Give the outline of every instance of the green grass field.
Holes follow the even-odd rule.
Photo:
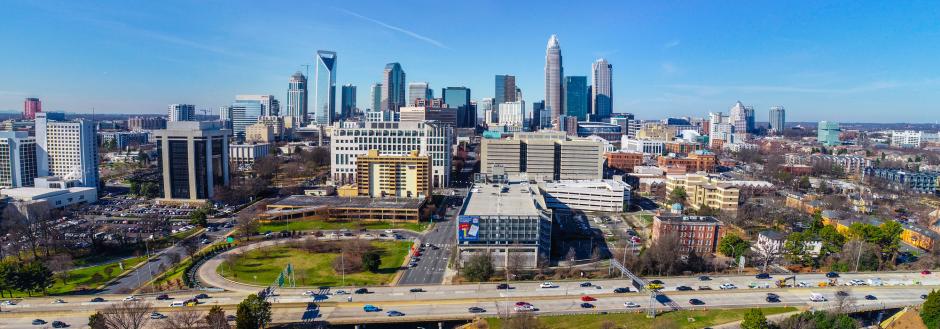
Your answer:
[[[363,228],[376,230],[393,229],[404,229],[419,232],[424,231],[430,225],[426,222],[416,223],[369,222],[359,223],[360,222],[337,221],[311,221],[293,221],[288,224],[287,222],[267,223],[262,223],[258,229],[259,234],[269,231],[273,232],[288,231],[336,230],[339,229],[356,229]]]
[[[735,309],[727,310],[716,309],[701,311],[685,311],[669,312],[658,316],[654,319],[648,319],[644,313],[613,313],[604,315],[590,314],[554,316],[539,316],[538,319],[544,328],[597,328],[606,321],[612,322],[619,328],[656,328],[664,326],[668,323],[673,323],[680,328],[700,328],[742,320],[747,309]],[[797,311],[795,307],[770,307],[772,308],[761,308],[765,316],[775,314]],[[486,318],[490,329],[503,328],[503,320],[499,318]],[[689,321],[690,317],[695,321]]]
[[[653,215],[647,214],[641,214],[643,215],[638,215],[639,219],[647,226],[652,225],[653,221]]]
[[[315,254],[299,249],[286,246],[278,246],[254,250],[247,252],[232,265],[223,263],[217,270],[222,276],[235,281],[253,284],[266,285],[275,281],[281,271],[290,263],[295,268],[295,278],[297,286],[344,286],[341,274],[334,271],[331,264],[338,254]],[[371,244],[382,250],[381,265],[378,273],[364,272],[349,274],[345,275],[345,285],[379,285],[388,283],[394,276],[396,272],[401,266],[408,251],[411,246],[411,242],[396,241],[378,241]]]
[[[76,292],[82,289],[94,289],[116,277],[124,272],[119,264],[123,262],[123,268],[126,270],[146,260],[146,256],[139,256],[109,263],[77,269],[67,271],[68,275],[56,274],[54,278],[54,285],[46,290],[47,295],[61,295]],[[14,292],[14,296],[27,296],[26,292]]]

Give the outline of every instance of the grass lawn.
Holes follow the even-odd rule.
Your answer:
[[[376,230],[393,229],[404,229],[419,232],[424,231],[430,224],[425,222],[415,223],[372,222],[327,221],[316,221],[308,220],[306,221],[293,221],[288,224],[287,222],[263,223],[258,228],[259,233],[263,233],[268,231],[275,232],[279,232],[284,230],[293,231],[330,230],[345,229],[354,229],[363,228]]]
[[[639,219],[647,226],[652,225],[653,221],[653,215],[647,214],[641,214],[643,215],[638,215]]]
[[[216,270],[225,277],[232,280],[251,284],[266,285],[274,282],[281,271],[290,263],[294,267],[297,286],[342,286],[343,282],[341,274],[334,271],[331,264],[338,254],[315,254],[299,249],[286,246],[279,246],[248,251],[231,266],[224,263]],[[349,274],[345,275],[345,285],[378,285],[388,283],[399,269],[412,243],[401,241],[375,241],[372,245],[382,249],[381,265],[378,273],[364,272]]]
[[[126,270],[146,260],[146,256],[139,256],[109,263],[72,270],[68,271],[68,279],[64,283],[62,279],[64,276],[56,274],[54,278],[54,285],[46,291],[48,295],[59,295],[72,293],[81,290],[82,288],[93,289],[109,281],[124,272],[118,263],[123,263],[123,268]],[[27,293],[15,292],[14,296],[27,296]]]
[[[613,322],[619,328],[654,328],[663,326],[667,323],[674,323],[679,328],[700,328],[742,320],[747,309],[734,309],[728,310],[715,309],[704,311],[684,311],[670,312],[656,316],[656,320],[646,318],[645,313],[614,313],[603,315],[591,314],[551,316],[539,316],[540,323],[546,328],[597,328],[605,321]],[[797,311],[795,307],[770,307],[772,308],[761,308],[765,316],[775,314]],[[503,328],[501,318],[486,318],[490,328]],[[690,322],[688,318],[692,318],[695,320]]]

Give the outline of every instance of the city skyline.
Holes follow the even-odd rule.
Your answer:
[[[473,90],[474,101],[493,96],[493,75],[512,74],[530,104],[544,99],[544,41],[556,33],[563,44],[565,75],[591,76],[591,63],[603,57],[613,66],[613,112],[631,112],[644,119],[680,116],[704,117],[711,111],[724,111],[738,100],[757,109],[757,121],[766,122],[769,107],[779,105],[787,107],[787,121],[898,122],[931,122],[919,113],[931,112],[940,97],[931,92],[940,85],[940,76],[930,60],[940,54],[936,42],[938,22],[929,20],[939,7],[933,4],[907,4],[883,7],[875,4],[801,4],[796,9],[780,4],[727,4],[728,8],[701,4],[655,4],[633,5],[608,2],[605,13],[557,4],[534,8],[521,4],[475,3],[458,5],[452,12],[487,9],[492,24],[470,24],[468,17],[450,23],[469,27],[465,32],[437,28],[444,18],[428,18],[425,12],[408,13],[389,4],[367,3],[322,8],[311,20],[292,15],[274,25],[233,27],[223,23],[257,9],[257,4],[235,3],[224,11],[213,4],[183,4],[172,9],[156,4],[131,7],[120,4],[77,5],[12,2],[0,33],[6,41],[29,48],[29,52],[0,54],[0,74],[11,78],[0,82],[0,111],[20,112],[25,97],[40,97],[44,111],[150,114],[164,113],[168,104],[185,103],[212,110],[227,104],[236,94],[270,94],[286,100],[286,80],[298,69],[313,80],[313,57],[318,49],[332,49],[345,58],[334,83],[367,86],[380,81],[384,64],[399,61],[410,79],[405,82],[426,81],[437,88],[463,85]],[[526,23],[539,15],[512,15],[525,10],[537,12],[564,11],[573,24],[552,28]],[[205,21],[184,28],[162,21],[170,13]],[[748,29],[733,29],[723,23],[735,17],[748,17]],[[509,27],[502,17],[514,17],[512,38],[491,32]],[[247,46],[260,39],[269,39],[270,50]],[[371,104],[368,93],[358,93],[357,104]],[[42,78],[55,74],[63,83],[50,84]],[[297,43],[295,32],[306,36]],[[890,22],[892,32],[881,29]]]

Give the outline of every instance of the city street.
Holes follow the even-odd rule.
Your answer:
[[[434,224],[434,227],[421,238],[421,244],[430,243],[435,247],[426,247],[416,266],[406,268],[398,282],[399,285],[414,285],[437,284],[442,283],[445,271],[447,267],[449,259],[455,247],[456,228],[455,219],[460,209],[460,206],[449,206],[442,220]],[[455,200],[459,197],[452,197],[447,200]]]

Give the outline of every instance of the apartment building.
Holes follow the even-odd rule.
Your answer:
[[[339,184],[351,184],[356,182],[357,157],[367,155],[369,150],[378,150],[381,155],[409,156],[413,150],[420,154],[432,157],[432,187],[445,187],[449,185],[453,147],[455,140],[453,126],[431,121],[425,122],[349,122],[344,126],[334,125],[331,140],[331,177]]]
[[[484,139],[481,143],[481,174],[492,174],[494,167],[502,167],[507,175],[525,173],[529,180],[543,181],[564,180],[599,179],[603,176],[604,147],[603,143],[588,140],[570,139],[556,133],[539,134],[535,133],[521,133],[510,139]]]
[[[619,170],[625,172],[633,172],[634,167],[642,165],[644,160],[644,154],[641,152],[609,152],[604,154],[607,162],[607,167]]]
[[[30,137],[26,131],[0,131],[0,188],[30,187],[34,185],[34,180],[37,176],[38,167],[37,166],[36,149],[37,145],[34,137]]]
[[[681,172],[689,173],[700,172],[714,172],[717,166],[717,155],[706,150],[700,150],[688,155],[687,157],[665,156],[660,156],[657,160],[658,166],[663,169],[666,170],[670,168],[677,168],[681,169]]]
[[[737,211],[738,207],[740,190],[736,187],[729,183],[721,182],[710,178],[706,175],[698,174],[679,175],[667,176],[666,183],[667,196],[675,189],[681,187],[686,191],[687,197],[687,203],[694,209],[700,209],[705,206],[722,211]]]
[[[82,119],[66,121],[61,113],[53,113],[41,112],[36,114],[35,129],[37,172],[37,177],[51,176],[80,181],[82,187],[98,187],[98,152],[94,122]]]
[[[411,152],[407,155],[381,155],[378,150],[369,150],[366,155],[358,156],[356,162],[356,184],[358,196],[383,197],[395,197],[425,199],[431,197],[432,161],[430,156],[422,155],[416,150]]]
[[[693,251],[700,254],[715,252],[719,241],[724,236],[725,232],[722,222],[716,218],[711,216],[696,216],[676,215],[671,214],[667,215],[659,215],[654,217],[652,233],[652,240],[656,241],[668,235],[675,235],[679,241],[679,252],[684,254]]]

